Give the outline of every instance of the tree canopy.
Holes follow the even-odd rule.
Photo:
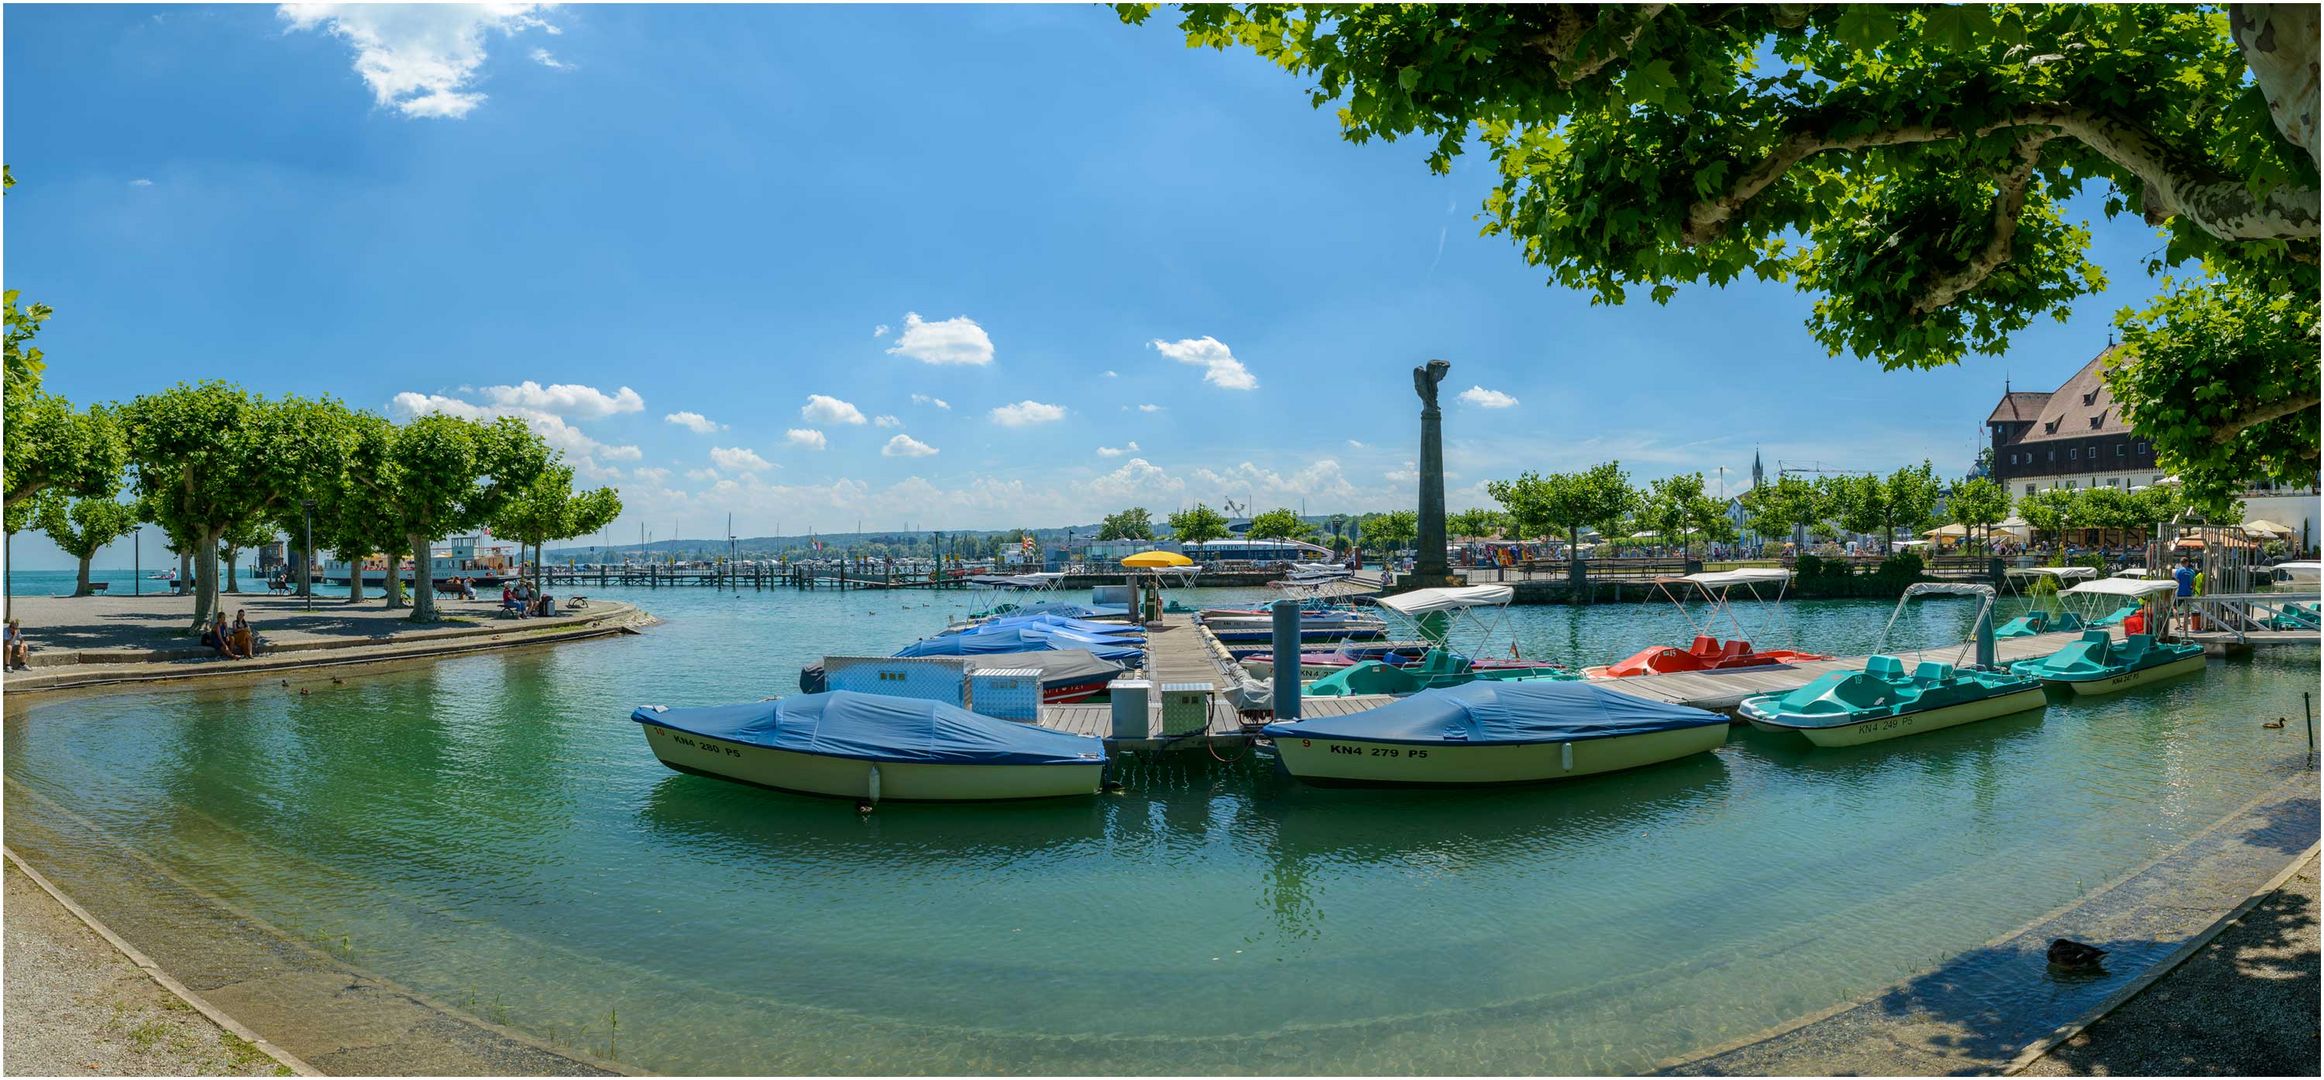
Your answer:
[[[1095,539],[1100,541],[1119,540],[1153,540],[1155,536],[1151,515],[1147,508],[1139,506],[1130,508],[1105,516]]]
[[[79,563],[74,596],[90,595],[90,562],[101,549],[135,530],[138,524],[134,505],[119,502],[109,495],[101,498],[66,499],[57,497],[38,500],[37,526],[52,539],[63,552],[76,558]]]
[[[1781,280],[1816,298],[1807,331],[1833,355],[1848,353],[1894,368],[1952,364],[1971,351],[1997,355],[2036,317],[2066,318],[2073,301],[2106,285],[2087,253],[2092,224],[2070,218],[2067,201],[2089,189],[2106,219],[2133,217],[2164,234],[2150,265],[2197,268],[2220,317],[2268,319],[2245,300],[2281,296],[2293,323],[2207,345],[2197,330],[2134,335],[2116,366],[2116,397],[2165,467],[2197,476],[2287,466],[2309,480],[2317,463],[2318,11],[2313,6],[2051,5],[1187,5],[1177,19],[1190,46],[1247,49],[1310,82],[1313,105],[1333,105],[1349,141],[1424,139],[1430,168],[1444,173],[1472,146],[1488,153],[1499,176],[1480,213],[1485,234],[1505,236],[1555,283],[1619,304],[1635,289],[1666,302],[1682,284]],[[2168,297],[2127,323],[2171,325],[2202,312]],[[1120,5],[1125,21],[1146,22],[1153,5]]]
[[[1297,512],[1289,508],[1277,508],[1254,515],[1246,534],[1253,539],[1278,539],[1305,540],[1316,534],[1315,526],[1303,520]]]
[[[1747,491],[1740,497],[1749,529],[1763,538],[1790,538],[1796,528],[1812,527],[1825,519],[1828,513],[1818,488],[1811,482],[1796,476],[1780,475],[1775,479]]]
[[[1183,543],[1196,543],[1225,538],[1229,535],[1228,522],[1223,515],[1204,504],[1198,503],[1194,506],[1172,513],[1166,521],[1174,538]]]
[[[503,537],[533,548],[534,587],[538,590],[541,547],[548,542],[592,534],[610,524],[620,513],[623,505],[617,492],[610,488],[600,488],[578,493],[573,490],[574,470],[560,461],[553,461],[541,469],[531,482],[515,491],[490,519],[493,530]]]
[[[1563,533],[1572,546],[1583,528],[1612,529],[1630,513],[1637,498],[1618,460],[1573,473],[1554,473],[1544,476],[1528,471],[1513,480],[1488,481],[1486,491],[1508,511],[1519,534],[1527,537]]]
[[[1360,538],[1365,546],[1385,552],[1400,550],[1410,544],[1418,536],[1418,520],[1416,510],[1398,510],[1365,515],[1359,520]]]

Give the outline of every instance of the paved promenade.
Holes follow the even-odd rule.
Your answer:
[[[388,610],[376,595],[355,606],[338,597],[317,596],[310,608],[299,599],[262,593],[222,594],[221,603],[229,617],[244,611],[260,639],[259,656],[244,660],[223,660],[190,633],[193,598],[169,596],[14,597],[9,604],[32,646],[31,669],[6,672],[4,688],[12,694],[126,683],[241,677],[302,667],[417,660],[489,649],[551,643],[626,632],[652,621],[631,604],[600,601],[550,617],[514,619],[499,614],[496,589],[490,599],[438,601],[439,622],[412,623],[408,609]]]

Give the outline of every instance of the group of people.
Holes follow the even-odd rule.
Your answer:
[[[205,630],[201,638],[201,644],[214,649],[220,657],[228,659],[249,658],[255,654],[255,635],[247,619],[246,611],[238,610],[232,623],[228,623],[222,610],[216,615],[211,626]]]
[[[550,616],[556,613],[554,597],[543,591],[536,595],[528,584],[520,580],[503,586],[501,605],[503,609],[514,613],[515,617]]]

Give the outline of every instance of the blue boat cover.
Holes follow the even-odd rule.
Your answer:
[[[636,709],[631,719],[683,732],[772,749],[879,762],[972,765],[1085,765],[1107,759],[1102,740],[984,716],[942,702],[841,691],[770,701],[696,708]]]
[[[1095,639],[1077,640],[1071,636],[1055,634],[1044,628],[1016,628],[1006,632],[946,634],[913,642],[894,653],[896,657],[967,656],[1063,649],[1082,649],[1108,661],[1129,661],[1142,657],[1143,647],[1134,640],[1114,639]]]
[[[1586,681],[1480,681],[1428,690],[1370,710],[1337,717],[1321,717],[1267,725],[1261,732],[1273,738],[1331,738],[1410,743],[1443,743],[1481,745],[1579,741],[1729,723],[1722,714],[1639,698]]]

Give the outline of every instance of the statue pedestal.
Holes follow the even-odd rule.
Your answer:
[[[1455,574],[1426,574],[1415,571],[1398,574],[1392,591],[1401,592],[1424,588],[1460,587],[1466,585],[1466,580]]]

